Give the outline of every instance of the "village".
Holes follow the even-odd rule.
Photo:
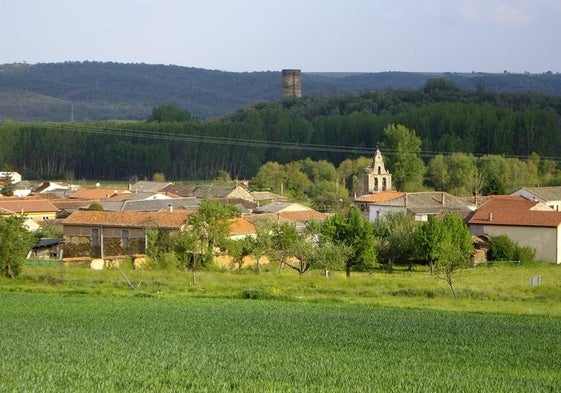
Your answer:
[[[62,237],[42,238],[29,252],[28,259],[49,259],[66,262],[88,262],[92,268],[99,269],[127,258],[144,262],[147,245],[147,231],[152,228],[171,233],[185,230],[189,216],[198,209],[201,202],[210,200],[234,206],[241,212],[241,216],[230,220],[230,238],[236,240],[255,235],[257,228],[265,222],[288,223],[301,232],[310,221],[323,221],[334,212],[321,212],[269,191],[251,191],[246,182],[231,182],[219,184],[186,185],[157,181],[139,181],[122,189],[100,187],[99,183],[92,187],[82,187],[61,182],[45,181],[33,188],[16,172],[0,172],[3,185],[13,188],[13,196],[0,198],[0,211],[4,215],[23,215],[26,229],[33,232],[47,226],[57,228],[63,233]],[[391,173],[385,168],[383,154],[377,148],[371,166],[365,169],[361,180],[368,193],[354,198],[353,205],[369,222],[375,222],[392,213],[405,213],[416,221],[427,221],[429,217],[452,213],[460,215],[471,232],[475,248],[474,263],[486,262],[489,240],[495,236],[504,235],[521,245],[535,250],[536,260],[557,264],[561,263],[561,187],[524,187],[508,195],[474,196],[466,199],[442,191],[404,192],[393,190]],[[227,259],[219,259],[227,267],[231,261]]]

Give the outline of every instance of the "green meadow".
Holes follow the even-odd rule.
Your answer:
[[[191,272],[118,270],[92,271],[84,267],[26,266],[21,276],[13,280],[0,279],[0,392],[155,392],[416,392],[553,392],[561,390],[561,272],[556,265],[507,265],[480,266],[457,273],[456,282],[459,298],[454,299],[444,280],[431,276],[424,267],[415,267],[414,271],[398,270],[391,274],[381,271],[351,275],[350,280],[337,272],[325,278],[318,270],[301,277],[293,271],[272,269],[258,274],[250,271],[198,272],[194,284]],[[530,278],[540,275],[540,286],[530,286]]]

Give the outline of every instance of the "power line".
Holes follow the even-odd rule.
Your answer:
[[[27,125],[38,124],[45,128],[53,130],[70,131],[112,136],[121,136],[129,138],[154,139],[167,141],[214,144],[261,148],[270,148],[335,153],[343,153],[355,155],[373,155],[374,148],[338,145],[329,145],[289,142],[252,139],[245,139],[222,136],[200,135],[184,133],[180,134],[176,133],[137,129],[129,129],[109,127],[102,127],[81,123],[66,124],[62,123],[30,123],[14,121],[8,121],[13,124]],[[425,158],[432,158],[438,155],[448,156],[458,153],[463,153],[479,158],[493,155],[511,159],[528,160],[529,156],[498,154],[430,151],[424,149],[417,154]],[[552,161],[561,162],[561,157],[555,156],[540,156],[540,161]],[[399,152],[395,149],[385,148],[384,156],[394,156]]]

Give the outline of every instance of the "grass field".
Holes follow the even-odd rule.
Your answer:
[[[176,392],[180,391],[211,392],[552,392],[561,391],[561,272],[556,265],[498,265],[460,271],[456,279],[460,298],[454,301],[444,281],[430,276],[421,266],[414,272],[355,274],[350,280],[337,273],[326,279],[318,271],[302,277],[293,272],[272,270],[264,273],[199,272],[196,285],[190,285],[193,276],[184,272],[125,271],[132,283],[143,282],[134,292],[117,270],[93,271],[80,267],[26,266],[21,277],[14,280],[0,279],[0,392],[92,392]],[[541,286],[532,288],[528,283],[532,275],[541,275]]]

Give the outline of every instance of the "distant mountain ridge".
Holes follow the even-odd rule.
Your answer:
[[[280,99],[281,89],[281,71],[253,72],[230,72],[169,65],[130,64],[106,62],[66,62],[62,63],[12,64],[0,65],[0,121],[7,119],[19,121],[91,121],[115,119],[120,120],[142,120],[149,116],[153,107],[170,103],[191,113],[201,119],[217,118],[261,101],[276,101]],[[561,95],[561,75],[549,72],[542,74],[434,73],[396,72],[362,73],[309,73],[302,71],[303,96],[357,94],[369,90],[380,91],[388,89],[415,89],[421,87],[431,78],[446,78],[464,89],[474,90],[480,88],[500,92],[532,92],[553,95]]]

